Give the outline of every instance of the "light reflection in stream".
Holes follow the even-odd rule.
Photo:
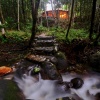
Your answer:
[[[65,91],[65,86],[63,85],[59,85],[58,86],[57,81],[51,80],[45,80],[41,79],[41,75],[40,74],[38,78],[35,77],[37,76],[33,77],[29,76],[31,75],[23,75],[22,79],[19,78],[15,76],[15,80],[18,84],[19,88],[22,90],[24,95],[25,95],[26,99],[37,100],[56,100],[57,98],[66,97],[68,96],[75,97],[74,93],[75,94],[79,96],[77,97],[82,98],[79,100],[96,100],[95,97],[95,95],[99,92],[100,94],[100,87],[98,89],[97,85],[100,86],[100,78],[99,75],[91,74],[90,74],[87,76],[83,75],[85,76],[80,76],[76,74],[65,73],[67,74],[62,74],[63,80],[64,81],[70,82],[70,80],[76,77],[79,77],[83,79],[84,80],[84,84],[83,84],[82,88],[78,89],[72,89],[71,87],[70,91],[68,88],[68,91]],[[75,99],[78,100],[80,99]]]

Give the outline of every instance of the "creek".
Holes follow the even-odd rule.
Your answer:
[[[26,99],[37,100],[56,100],[58,98],[68,97],[73,98],[76,100],[97,100],[95,96],[96,96],[97,93],[100,93],[100,74],[91,72],[92,73],[90,73],[86,75],[79,75],[75,73],[74,74],[72,73],[63,73],[62,76],[64,82],[70,82],[71,80],[72,79],[77,77],[82,79],[84,82],[83,86],[82,87],[78,89],[70,88],[66,88],[66,85],[64,84],[59,84],[58,85],[57,80],[44,80],[42,79],[40,74],[32,76],[29,74],[24,74],[23,73],[22,78],[20,78],[16,76],[14,78],[17,83],[18,86],[22,91],[25,96]],[[73,100],[72,98],[71,100]]]

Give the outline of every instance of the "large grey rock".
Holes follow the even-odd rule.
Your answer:
[[[57,80],[62,81],[62,78],[59,72],[57,71],[56,66],[52,63],[48,61],[45,61],[42,65],[42,69],[43,67],[45,74],[46,72],[46,76],[47,74],[49,78],[53,80]]]

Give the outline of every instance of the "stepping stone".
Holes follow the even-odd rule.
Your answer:
[[[53,51],[54,47],[35,47],[35,50],[40,51]]]
[[[35,37],[35,39],[40,40],[49,40],[54,39],[54,36],[47,36],[41,37],[43,36],[39,36]]]
[[[37,40],[35,44],[32,45],[39,46],[54,46],[55,42],[55,40]]]
[[[42,62],[46,60],[46,57],[44,56],[36,55],[33,54],[26,56],[26,59],[33,61],[40,62]]]
[[[39,46],[52,46],[56,43],[56,39],[55,41],[54,37],[48,36],[44,37],[36,37],[35,39],[35,43],[32,45]]]
[[[33,50],[33,54],[35,52],[36,53],[43,54],[48,53],[52,54],[54,51],[58,51],[58,44],[57,44],[55,39],[54,36],[43,36],[45,37],[41,36],[37,36],[36,38],[35,36],[35,42],[33,43],[33,47],[35,48],[30,48]]]

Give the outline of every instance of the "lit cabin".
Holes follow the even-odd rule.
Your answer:
[[[48,12],[47,10],[45,15],[45,12],[44,12],[42,13],[42,17],[46,17],[46,14],[47,14],[47,17],[53,17],[57,18],[57,17],[61,19],[68,19],[69,15],[69,11],[63,10],[58,10],[54,11],[50,10]]]

